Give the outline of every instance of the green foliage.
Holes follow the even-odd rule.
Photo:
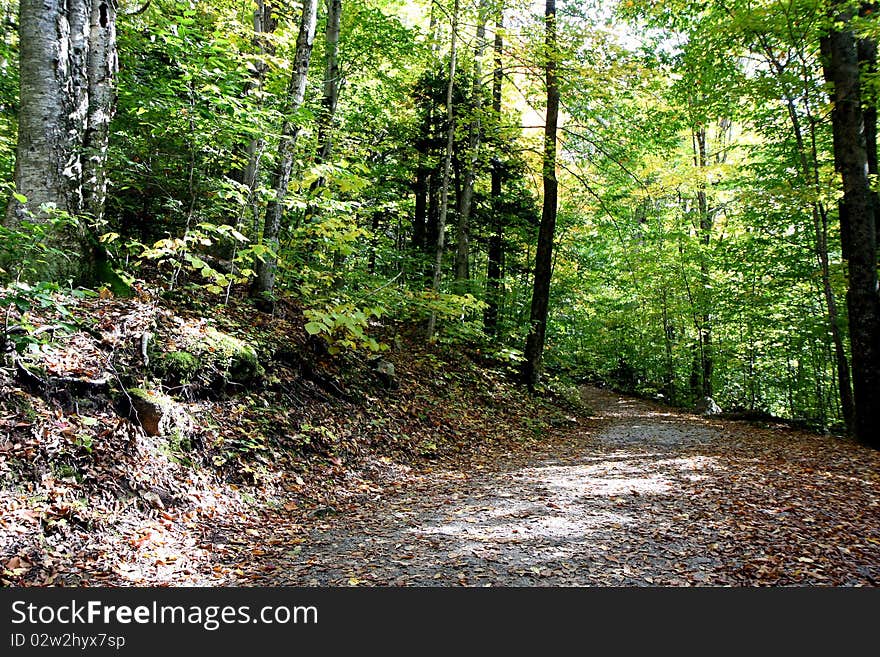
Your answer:
[[[388,299],[394,315],[399,321],[412,322],[420,322],[435,314],[437,321],[437,340],[442,343],[457,343],[480,342],[485,339],[482,323],[482,314],[486,307],[486,303],[471,294],[460,295],[448,293],[437,293],[431,290],[419,291],[404,290],[402,294],[398,294],[394,300]]]
[[[304,329],[311,335],[318,335],[326,341],[331,354],[337,354],[343,351],[363,349],[375,352],[389,348],[385,345],[382,345],[367,334],[371,318],[379,319],[383,312],[380,307],[358,308],[351,303],[343,303],[322,308],[309,308],[304,311],[307,322]]]
[[[178,238],[170,237],[156,241],[151,247],[135,244],[130,248],[139,252],[140,261],[152,261],[169,275],[169,285],[173,289],[182,270],[196,275],[201,279],[203,288],[214,294],[225,294],[231,286],[246,283],[254,273],[252,267],[254,260],[266,253],[266,248],[259,244],[248,248],[237,248],[248,243],[247,238],[232,226],[201,223]],[[231,261],[222,262],[214,256],[217,251],[234,253]]]
[[[246,291],[257,262],[270,257],[278,263],[274,301],[290,296],[304,311],[306,332],[326,342],[329,352],[381,351],[380,331],[437,317],[440,342],[476,343],[517,369],[528,321],[540,197],[543,80],[537,73],[546,55],[540,16],[524,12],[504,35],[502,111],[494,115],[490,84],[483,84],[481,104],[473,96],[476,5],[462,6],[460,64],[453,89],[456,122],[443,280],[449,282],[469,127],[480,104],[481,137],[469,237],[471,280],[430,292],[442,156],[445,149],[448,17],[440,10],[433,31],[413,3],[355,0],[344,3],[339,55],[341,93],[333,120],[322,125],[323,39],[316,39],[304,107],[293,117],[283,114],[297,31],[296,11],[278,6],[276,31],[255,38],[248,3],[153,0],[146,12],[118,22],[122,69],[108,165],[110,195],[102,241],[110,255],[105,278],[122,294],[134,275],[155,276],[171,292],[193,284],[224,299]],[[846,286],[836,211],[839,190],[817,43],[828,22],[822,2],[710,4],[678,0],[656,3],[620,2],[613,11],[586,3],[566,3],[560,17],[559,61],[566,118],[560,138],[560,204],[546,358],[548,370],[688,405],[708,385],[724,408],[759,409],[832,427],[839,419],[836,367],[817,247],[827,242],[830,289],[841,300]],[[26,328],[31,307],[64,304],[44,272],[68,256],[55,236],[78,232],[74,219],[50,210],[49,217],[0,228],[6,318]],[[14,159],[17,40],[6,25],[0,55],[0,172],[8,182]],[[262,243],[265,210],[273,195],[278,142],[285,120],[300,128],[277,250]],[[486,278],[490,247],[500,234],[502,253],[494,342],[483,333],[483,315],[493,287]],[[180,383],[197,378],[203,354],[188,344],[155,363]],[[877,18],[868,13],[855,24],[861,35],[877,37]],[[230,448],[236,452],[260,451],[262,442],[251,435]],[[485,76],[494,67],[490,23],[482,69]],[[253,186],[243,173],[252,156],[259,169]],[[489,176],[500,174],[502,193],[494,197]],[[260,371],[255,358],[241,361],[245,371]],[[426,206],[416,226],[417,191]],[[877,75],[865,75],[866,91],[877,87]],[[710,376],[699,365],[708,356],[714,366]]]

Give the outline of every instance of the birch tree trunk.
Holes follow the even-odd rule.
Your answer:
[[[256,7],[254,11],[253,24],[254,29],[253,42],[257,53],[260,57],[255,64],[254,71],[247,92],[253,94],[259,95],[262,90],[268,66],[264,58],[275,53],[275,47],[265,36],[273,33],[277,26],[277,21],[273,14],[273,9],[271,3],[264,0],[257,0]],[[247,161],[242,172],[242,183],[248,188],[248,204],[254,217],[258,216],[258,209],[259,204],[256,193],[260,172],[261,159],[265,148],[265,140],[261,135],[249,140],[247,147]],[[262,104],[261,100],[257,100],[258,104]]]
[[[300,128],[296,122],[295,115],[304,102],[308,71],[317,23],[317,0],[305,0],[303,7],[295,54],[294,65],[287,93],[286,119],[283,124],[278,150],[277,163],[271,179],[274,195],[267,204],[265,216],[262,241],[269,251],[262,260],[257,263],[256,276],[251,289],[251,296],[270,297],[274,290],[280,243],[279,239],[292,171],[294,152]]]
[[[17,226],[23,221],[47,222],[50,215],[42,208],[55,207],[77,221],[75,227],[62,228],[50,235],[49,244],[69,257],[53,259],[35,274],[41,279],[89,283],[93,277],[97,245],[91,234],[90,223],[102,220],[106,193],[105,167],[110,123],[113,116],[118,65],[116,45],[116,4],[110,0],[20,0],[19,12],[20,60],[20,91],[19,128],[15,170],[16,193],[26,198],[25,203],[16,197],[10,200],[5,220],[7,226]]]

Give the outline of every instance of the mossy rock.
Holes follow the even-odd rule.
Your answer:
[[[198,373],[201,367],[200,359],[188,351],[172,351],[156,356],[155,370],[163,379],[167,383],[174,385],[186,384],[192,382]]]
[[[246,342],[200,322],[181,325],[178,333],[170,335],[173,350],[161,351],[157,348],[151,349],[150,358],[153,372],[168,387],[187,386],[196,383],[211,387],[222,387],[229,384],[247,385],[263,377],[265,372],[259,361],[256,349]]]
[[[148,435],[154,436],[187,435],[192,429],[192,419],[180,405],[168,396],[158,391],[140,388],[132,388],[127,391],[126,402],[126,415],[141,426]]]
[[[264,370],[260,364],[256,350],[250,345],[238,338],[209,327],[200,337],[199,341],[190,347],[200,360],[203,366],[207,366],[218,372],[229,382],[244,384],[251,382],[263,376]]]

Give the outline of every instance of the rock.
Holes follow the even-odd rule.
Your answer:
[[[155,371],[161,375],[166,384],[178,386],[190,383],[198,373],[200,366],[200,362],[198,358],[189,352],[185,351],[171,351],[161,355],[156,364]]]
[[[149,436],[164,436],[186,434],[192,430],[192,420],[183,408],[171,398],[159,391],[135,388],[127,390],[127,416],[133,421],[137,422]]]
[[[372,370],[382,384],[388,389],[392,389],[397,387],[397,382],[395,376],[395,368],[392,362],[382,359],[376,359],[373,363]]]
[[[722,410],[712,398],[707,396],[699,400],[695,405],[694,409],[695,413],[706,416],[721,414]]]
[[[167,387],[178,387],[192,385],[223,387],[229,384],[248,385],[259,379],[266,373],[260,363],[256,349],[246,342],[229,334],[198,322],[188,322],[180,326],[178,332],[171,336],[172,349],[162,352],[154,351],[151,359],[153,374],[160,378]]]

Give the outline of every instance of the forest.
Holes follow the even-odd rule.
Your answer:
[[[739,570],[706,579],[706,563],[686,561],[688,577],[645,575],[646,584],[879,584],[880,292],[878,288],[877,3],[842,0],[245,0],[0,0],[0,205],[0,304],[4,358],[0,372],[0,475],[3,483],[0,564],[4,585],[155,582],[187,559],[152,551],[149,569],[133,560],[121,571],[119,551],[142,552],[161,542],[223,562],[193,581],[226,584],[238,577],[265,584],[275,566],[248,570],[228,541],[183,536],[201,522],[262,539],[260,552],[293,561],[318,524],[356,522],[359,501],[400,486],[393,477],[463,459],[468,473],[519,463],[558,447],[571,458],[629,448],[644,419],[646,450],[684,449],[688,459],[732,459],[726,472],[772,462],[773,474],[726,481],[730,492],[771,480],[792,496],[816,495],[815,508],[846,515],[847,554],[862,570],[820,570],[816,554],[736,560]],[[265,537],[252,509],[263,496],[271,513],[297,517],[295,537]],[[478,582],[473,554],[453,574],[418,573],[452,585]],[[546,583],[573,583],[566,569],[526,565],[516,577],[550,576]],[[316,577],[312,568],[303,583],[369,583],[369,573]],[[414,514],[412,504],[394,497],[387,513]],[[100,550],[85,545],[96,530],[110,537]],[[785,516],[801,502],[768,504]],[[837,480],[803,484],[815,470]],[[35,526],[44,538],[40,549],[26,536]],[[406,573],[375,582],[407,584]],[[842,511],[846,471],[854,478]],[[711,520],[717,509],[687,512]],[[785,540],[810,543],[795,529]],[[695,456],[709,442],[712,456]]]

